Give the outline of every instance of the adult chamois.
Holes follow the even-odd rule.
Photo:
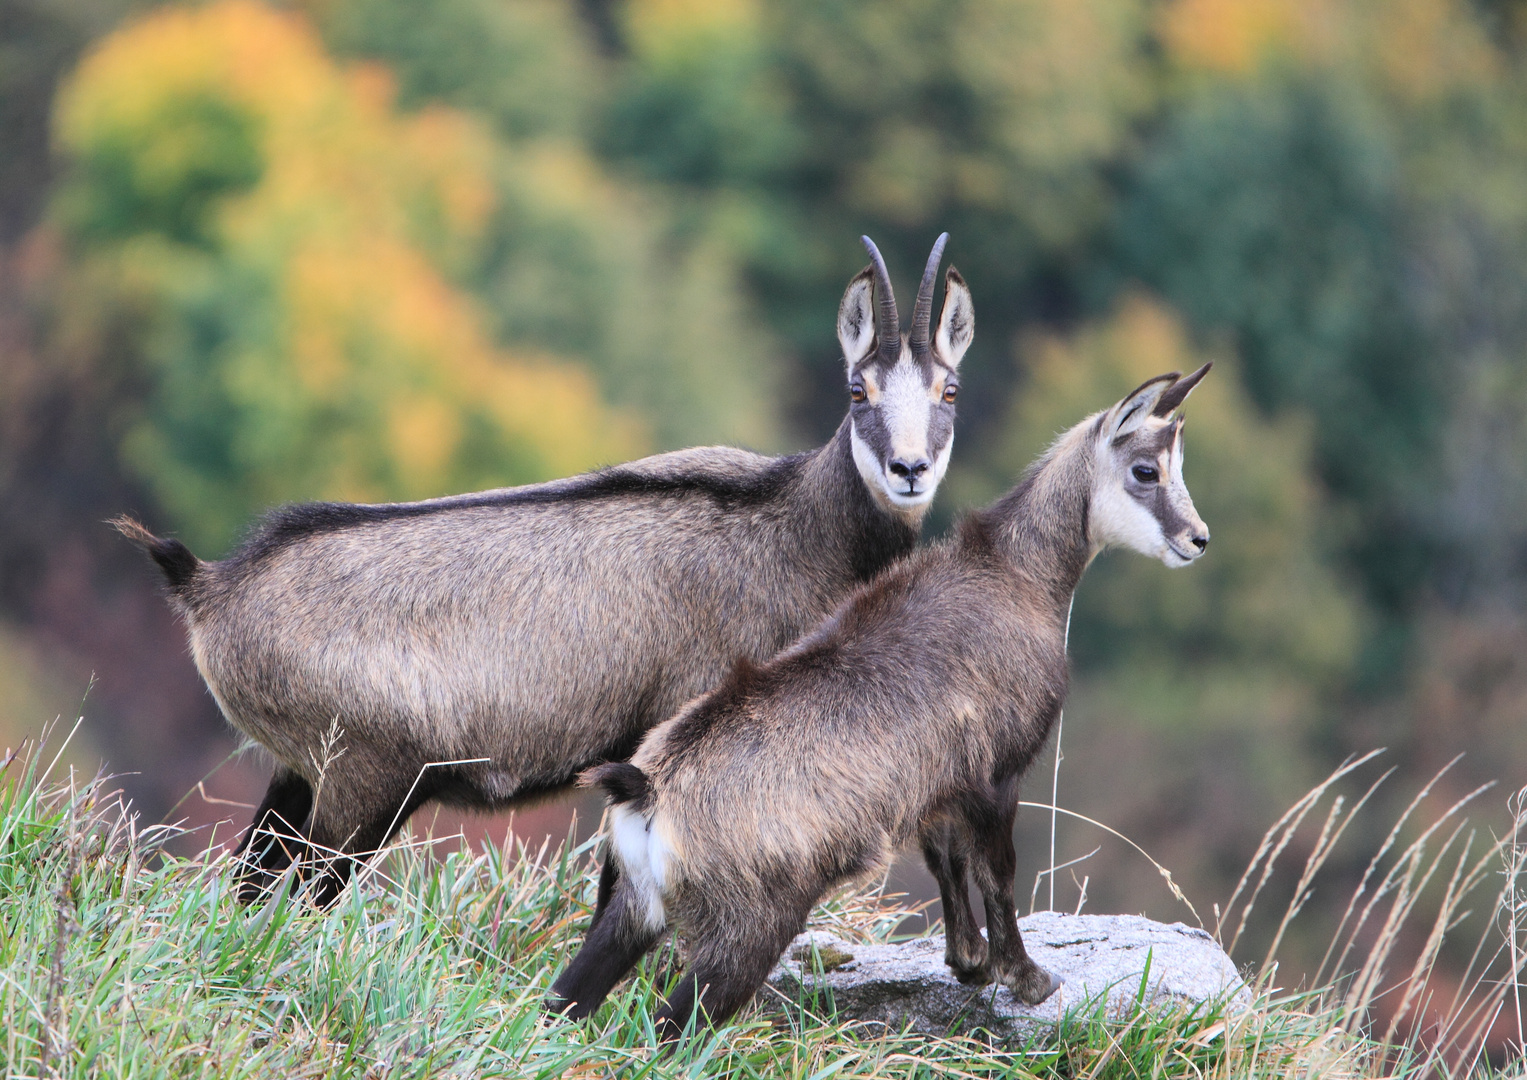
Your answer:
[[[964,982],[1003,982],[1024,1002],[1040,1003],[1059,983],[1026,955],[1015,921],[1013,832],[1020,779],[1043,745],[1066,694],[1065,622],[1072,595],[1089,561],[1103,548],[1120,545],[1182,567],[1200,556],[1210,539],[1183,483],[1180,406],[1208,369],[1160,376],[1062,435],[1010,493],[962,522],[955,538],[917,552],[857,591],[810,633],[761,666],[739,663],[724,683],[649,733],[630,762],[599,765],[582,778],[605,789],[612,804],[609,860],[619,865],[618,885],[601,893],[587,942],[553,986],[548,1008],[582,1018],[673,923],[683,941],[689,970],[658,1015],[664,1039],[679,1037],[698,1005],[711,1023],[723,1022],[752,997],[815,903],[833,886],[881,868],[895,849],[916,839],[939,884],[947,928],[946,960]],[[965,891],[968,868],[984,900],[989,938],[982,939]]]
[[[559,481],[399,505],[307,504],[275,510],[227,560],[203,563],[177,540],[160,539],[129,518],[113,523],[157,562],[168,580],[170,601],[186,623],[195,664],[229,722],[275,758],[274,777],[241,846],[241,897],[253,901],[296,859],[314,900],[326,905],[342,891],[355,863],[382,847],[418,807],[430,801],[477,808],[501,808],[566,787],[582,768],[629,755],[645,731],[722,678],[737,658],[766,658],[821,618],[857,585],[914,548],[921,520],[946,469],[952,444],[958,366],[974,335],[971,293],[951,266],[938,331],[930,337],[931,299],[947,233],[931,250],[905,338],[883,259],[866,236],[871,265],[850,281],[837,318],[850,402],[847,416],[825,447],[782,458],[713,446],[665,454]]]

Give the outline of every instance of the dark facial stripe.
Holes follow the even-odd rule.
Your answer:
[[[886,465],[891,453],[891,436],[881,405],[862,402],[851,406],[850,412],[859,438],[872,450],[882,465]],[[952,437],[956,416],[956,406],[939,401],[931,404],[927,443],[929,458],[936,458],[948,444]],[[919,364],[925,388],[931,388],[934,380],[933,364]],[[880,364],[877,368],[877,382],[884,390],[888,369]]]

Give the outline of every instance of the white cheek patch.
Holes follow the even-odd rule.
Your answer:
[[[1096,550],[1114,546],[1124,546],[1147,556],[1162,557],[1169,550],[1156,517],[1124,490],[1122,480],[1110,470],[1103,470],[1110,474],[1101,477],[1094,489],[1089,515],[1092,547]]]
[[[866,442],[860,437],[856,425],[851,425],[851,447],[854,460],[862,479],[872,492],[882,499],[889,494],[878,458]]]
[[[926,487],[930,494],[941,484],[947,470],[951,457],[954,438],[952,431],[945,445],[934,458],[930,476],[926,481]]]
[[[1123,546],[1147,556],[1167,560],[1172,550],[1155,515],[1125,490],[1124,479],[1128,464],[1113,450],[1108,436],[1100,435],[1095,448],[1095,474],[1089,516],[1089,537],[1094,553],[1108,547]]]
[[[650,929],[661,930],[667,925],[663,898],[663,889],[667,879],[672,849],[652,819],[626,806],[616,806],[611,811],[613,848],[621,869],[636,897],[639,915]]]
[[[914,495],[908,495],[902,487],[903,482],[895,483],[882,466],[875,452],[860,436],[856,426],[851,426],[851,447],[854,461],[863,481],[875,497],[882,505],[898,510],[911,510],[923,507],[930,503],[947,467],[952,449],[952,438],[933,464],[931,479],[925,474],[921,489]]]

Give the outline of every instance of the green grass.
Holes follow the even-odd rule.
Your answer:
[[[103,781],[51,775],[46,757],[36,751],[6,760],[0,779],[0,1073],[8,1077],[310,1077],[563,1076],[838,1077],[1026,1076],[1055,1077],[1430,1075],[1444,1064],[1423,1045],[1384,1044],[1364,1035],[1346,1004],[1361,968],[1317,993],[1281,998],[1262,988],[1255,1009],[1231,1015],[1212,1005],[1174,1016],[1142,1016],[1125,1026],[1078,1018],[1047,1045],[999,1046],[973,1038],[937,1039],[841,1021],[820,1002],[749,1012],[720,1031],[694,1039],[673,1059],[655,1054],[652,1017],[673,964],[671,950],[660,951],[586,1024],[547,1020],[539,1008],[545,989],[578,942],[594,891],[589,845],[429,856],[427,848],[403,846],[366,874],[329,913],[317,913],[282,891],[266,905],[246,908],[235,902],[227,856],[177,859],[162,848],[174,830],[138,827]],[[852,940],[883,939],[894,932],[902,913],[875,896],[845,896],[821,907],[814,922]],[[1465,1046],[1450,1069],[1467,1072],[1472,1058]]]

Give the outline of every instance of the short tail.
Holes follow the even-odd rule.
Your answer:
[[[640,768],[628,762],[610,762],[593,767],[580,773],[578,780],[582,787],[602,787],[609,797],[612,806],[633,803],[640,811],[649,800],[651,789],[649,778]]]
[[[191,585],[204,564],[179,540],[159,538],[137,521],[124,515],[111,520],[109,524],[144,551],[158,565],[165,575],[170,592],[179,599],[186,599]]]

